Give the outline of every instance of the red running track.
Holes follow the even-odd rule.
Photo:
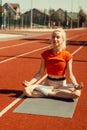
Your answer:
[[[45,40],[46,38],[49,39],[50,37],[50,32],[49,34],[45,34],[39,37],[34,37],[38,39],[25,39],[13,40],[2,42],[0,42],[0,130],[36,130],[86,130],[87,128],[87,86],[86,88],[87,80],[87,71],[86,73],[87,67],[87,36],[86,38],[87,30],[85,29],[83,30],[67,30],[67,41],[68,39],[67,50],[68,50],[72,53],[74,62],[73,63],[73,67],[74,73],[78,80],[78,82],[83,82],[84,84],[84,88],[83,88],[81,97],[79,99],[73,118],[67,119],[69,118],[65,118],[46,116],[27,114],[23,114],[13,113],[13,110],[22,102],[23,102],[24,98],[19,98],[22,94],[23,87],[21,84],[23,80],[30,80],[39,68],[40,62],[40,55],[42,51],[48,48],[49,44],[49,40]]]

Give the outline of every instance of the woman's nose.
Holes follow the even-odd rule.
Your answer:
[[[54,37],[54,40],[57,40],[57,37]]]

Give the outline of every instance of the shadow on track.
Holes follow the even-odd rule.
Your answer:
[[[0,89],[0,94],[6,94],[10,96],[8,97],[14,97],[18,98],[22,93],[23,95],[23,91],[19,90],[15,90],[7,89]]]

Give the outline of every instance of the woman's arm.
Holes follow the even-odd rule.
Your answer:
[[[72,71],[72,60],[73,59],[69,60],[67,64],[67,68],[68,76],[72,83],[76,89],[81,89],[83,85],[82,84],[78,84],[78,82],[77,82],[75,77]]]
[[[44,75],[45,69],[45,61],[42,57],[41,59],[41,62],[39,71],[36,73],[32,79],[32,81],[31,79],[28,83],[28,85],[32,85],[33,84],[37,81]]]

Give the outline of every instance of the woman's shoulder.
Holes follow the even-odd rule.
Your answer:
[[[66,55],[69,55],[67,54],[71,55],[71,53],[67,50],[64,49],[62,52],[63,53]]]
[[[67,50],[63,50],[63,56],[66,61],[68,61],[72,58],[72,54],[68,51]]]
[[[42,54],[47,54],[52,52],[52,49],[48,49],[44,51],[43,50]]]
[[[47,49],[49,50],[45,50],[45,51],[41,53],[41,56],[44,58],[48,57],[52,52],[51,49]]]

